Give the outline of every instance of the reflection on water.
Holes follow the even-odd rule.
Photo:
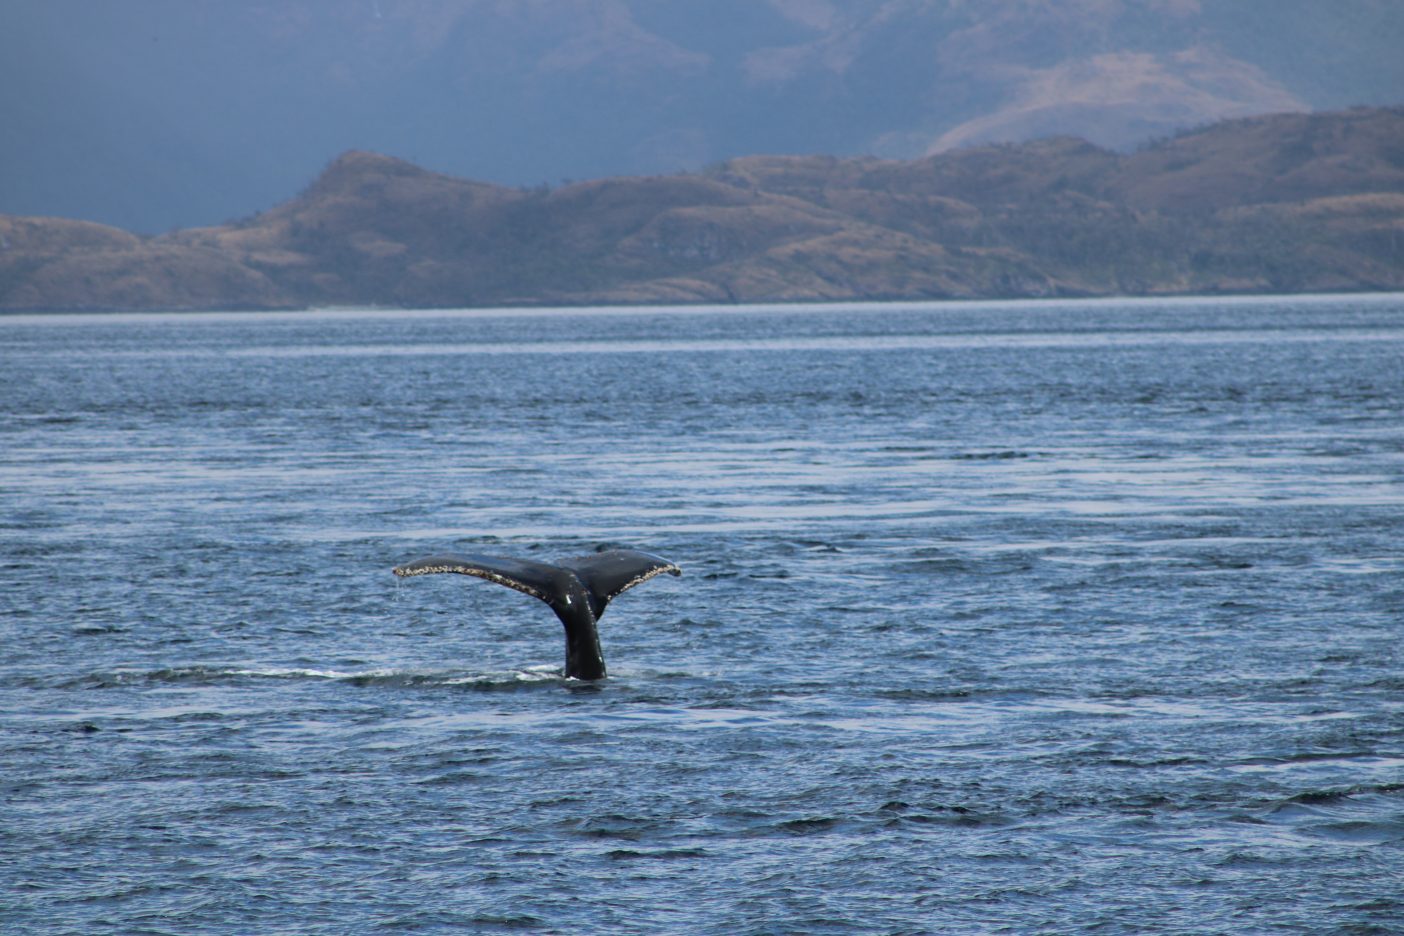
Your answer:
[[[0,592],[0,757],[5,758],[6,865],[17,885],[0,910],[0,929],[22,932],[495,930],[636,932],[1387,931],[1402,917],[1404,690],[1400,654],[1404,528],[1404,299],[1359,297],[642,310],[637,309],[0,317],[0,558],[8,586]],[[612,678],[598,685],[560,678],[560,624],[532,598],[452,575],[400,583],[389,566],[438,549],[553,558],[609,544],[642,545],[680,562],[686,573],[620,596],[600,625]]]

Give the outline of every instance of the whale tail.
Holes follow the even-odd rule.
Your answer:
[[[566,677],[598,680],[606,675],[596,624],[611,600],[623,592],[660,574],[682,575],[679,567],[663,558],[639,551],[620,549],[565,559],[554,564],[502,557],[484,556],[436,555],[415,560],[392,570],[399,578],[440,573],[465,574],[501,584],[542,600],[555,612],[566,630]]]

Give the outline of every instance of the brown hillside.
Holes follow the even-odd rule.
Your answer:
[[[1175,138],[1122,159],[1100,190],[1107,197],[1135,207],[1171,211],[1200,211],[1245,204],[1301,201],[1332,196],[1404,190],[1404,109],[1358,109],[1331,115],[1288,114],[1228,122]]]
[[[348,304],[442,307],[552,303],[833,300],[1404,288],[1404,110],[1360,109],[1334,114],[1293,114],[1223,123],[1122,156],[1070,137],[959,150],[913,161],[769,156],[736,160],[699,175],[604,179],[554,189],[511,190],[437,174],[389,157],[353,151],[337,159],[300,195],[260,215],[232,224],[145,238],[93,224],[53,219],[0,218],[0,308],[261,308]]]

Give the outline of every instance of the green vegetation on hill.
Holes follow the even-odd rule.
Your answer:
[[[385,156],[356,152],[340,156],[302,195],[243,222],[146,238],[84,222],[0,216],[0,309],[289,308],[338,304],[444,307],[538,304],[836,300],[1404,289],[1404,109],[1359,109],[1331,114],[1294,114],[1225,122],[1123,156],[1071,138],[958,150],[913,161],[756,156],[727,162],[701,174],[596,180],[553,189],[510,189],[451,178]]]

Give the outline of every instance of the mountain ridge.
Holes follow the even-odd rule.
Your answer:
[[[47,0],[9,4],[0,38],[0,112],[6,116],[6,146],[0,148],[0,213],[88,218],[146,234],[213,223],[280,200],[314,174],[331,154],[355,149],[396,154],[435,171],[507,185],[690,171],[748,154],[770,152],[911,159],[964,146],[1073,134],[1122,153],[1145,139],[1224,119],[1263,113],[1399,105],[1404,82],[1404,6],[1396,0],[744,0],[250,0],[238,3],[180,0]]]
[[[1361,108],[1329,114],[1290,114],[1225,121],[1123,154],[1068,137],[960,149],[905,161],[871,157],[751,156],[687,174],[597,179],[558,187],[511,188],[434,173],[394,157],[354,150],[335,159],[297,196],[240,222],[146,237],[86,222],[0,216],[0,310],[290,308],[341,304],[438,307],[618,303],[759,302],[1404,289],[1404,108]]]

